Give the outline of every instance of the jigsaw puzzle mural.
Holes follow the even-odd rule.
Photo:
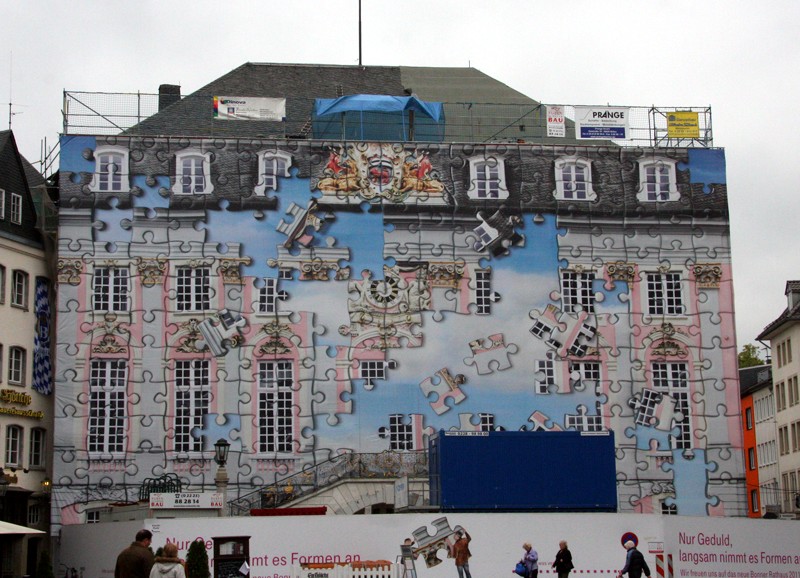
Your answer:
[[[309,470],[338,454],[424,451],[429,436],[439,430],[571,430],[615,433],[619,511],[743,516],[745,505],[724,158],[722,150],[544,146],[525,144],[453,145],[175,138],[62,137],[54,502],[57,526],[81,521],[85,511],[112,502],[136,501],[142,480],[175,473],[187,487],[214,489],[213,443],[223,437],[231,444],[229,499],[250,493],[289,474]]]

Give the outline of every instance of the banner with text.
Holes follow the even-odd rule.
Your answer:
[[[576,122],[576,137],[580,139],[592,139],[623,140],[628,138],[629,130],[629,115],[630,109],[626,107],[605,107],[575,106]]]
[[[286,120],[286,98],[245,97],[215,96],[213,100],[214,106],[214,118],[224,120],[245,120],[278,121]]]

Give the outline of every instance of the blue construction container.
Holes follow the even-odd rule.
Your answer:
[[[544,431],[536,432],[464,432],[439,430],[429,441],[430,488],[431,504],[445,510],[486,511],[580,511],[613,512],[617,510],[614,432],[586,433],[573,431],[561,432]]]

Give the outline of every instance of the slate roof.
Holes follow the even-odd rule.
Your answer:
[[[488,134],[475,135],[475,127],[514,125],[507,133],[526,138],[536,136],[537,142],[548,142],[541,135],[542,128],[534,130],[530,118],[513,124],[520,116],[538,108],[538,102],[474,68],[328,65],[296,64],[245,63],[127,130],[126,134],[161,136],[191,136],[280,139],[287,138],[311,138],[310,120],[314,99],[356,94],[376,94],[396,96],[416,95],[423,100],[451,103],[445,105],[445,142],[472,142],[484,140]],[[213,118],[213,96],[233,96],[286,98],[286,122],[252,121],[220,121]],[[553,143],[568,144],[572,139],[555,139]],[[567,131],[574,133],[574,123],[567,121]],[[488,103],[472,109],[467,103]],[[489,137],[495,130],[487,128]]]
[[[772,380],[771,365],[767,364],[743,368],[738,370],[739,375],[740,393],[742,397],[749,395],[765,387],[772,385]]]
[[[766,326],[762,332],[758,335],[757,340],[768,340],[780,329],[786,324],[800,321],[800,300],[792,307],[788,307],[783,311],[779,317]],[[796,280],[791,280],[786,282],[785,296],[792,292],[796,292],[800,291],[800,281]]]
[[[0,131],[0,189],[4,190],[6,195],[5,218],[0,221],[0,234],[11,236],[16,239],[26,241],[37,246],[41,246],[41,236],[36,226],[36,212],[30,190],[30,179],[37,179],[34,175],[28,176],[29,170],[36,172],[32,165],[19,153],[12,130]],[[11,193],[17,193],[22,195],[22,224],[12,223],[9,217]],[[43,184],[44,180],[39,174],[39,178]]]

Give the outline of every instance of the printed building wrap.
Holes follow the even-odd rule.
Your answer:
[[[524,430],[615,432],[618,511],[744,516],[745,501],[724,154],[720,149],[619,147],[608,144],[499,143],[363,142],[235,136],[236,126],[178,137],[144,124],[136,131],[117,136],[64,136],[61,143],[61,204],[59,242],[54,525],[85,522],[87,514],[113,503],[137,501],[143,481],[172,473],[194,491],[214,489],[213,445],[220,437],[230,443],[228,500],[275,492],[281,480],[310,478],[333,462],[374,455],[372,478],[427,477],[424,455],[428,438],[436,431]],[[391,507],[392,495],[365,493],[360,506]]]

